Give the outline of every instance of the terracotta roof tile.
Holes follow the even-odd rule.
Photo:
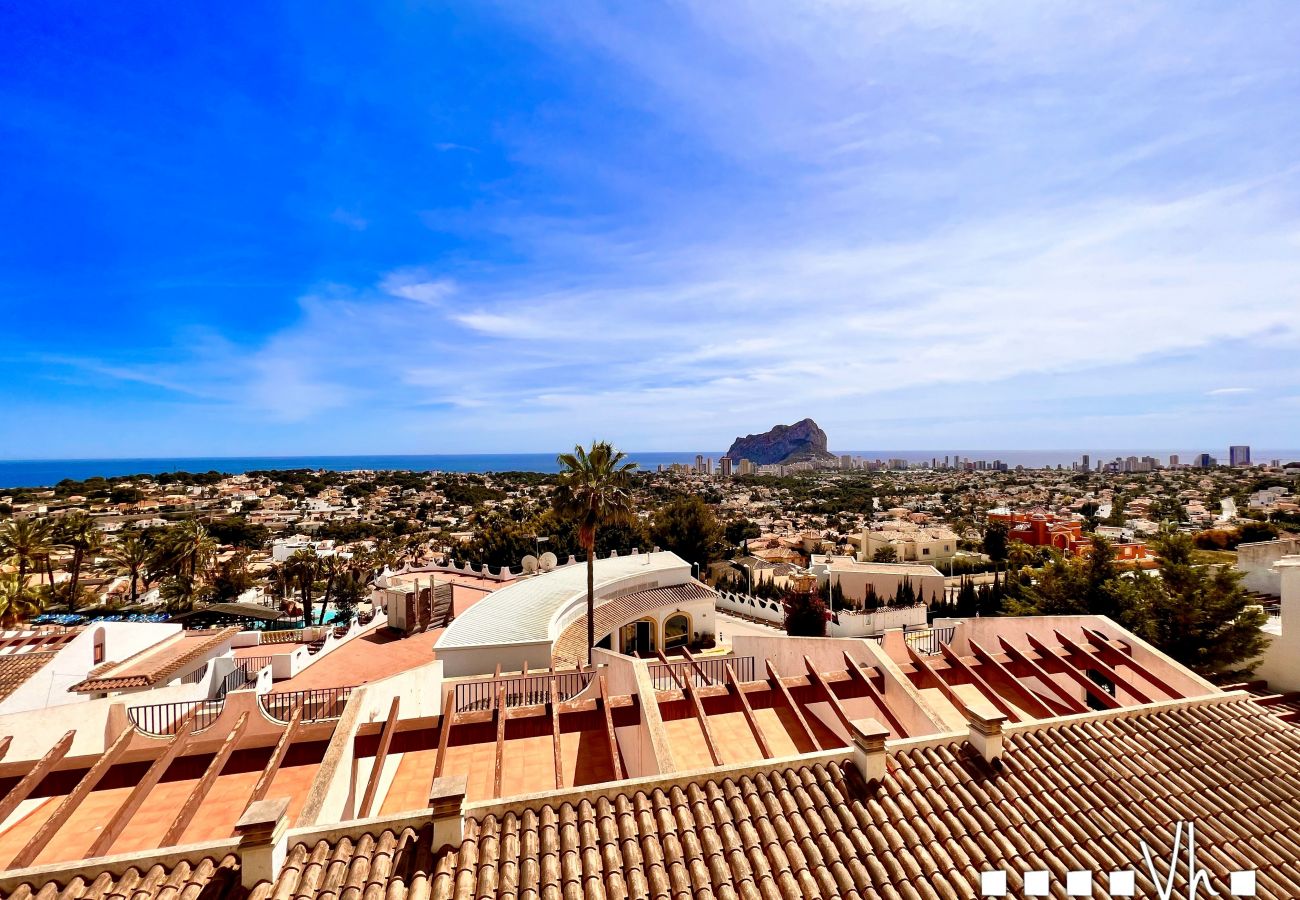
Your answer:
[[[605,793],[562,794],[528,807],[467,819],[459,847],[435,847],[431,824],[324,842],[291,844],[280,879],[253,888],[250,899],[428,897],[443,900],[556,897],[881,898],[947,900],[977,896],[980,870],[1004,869],[1011,896],[1022,896],[1024,870],[1049,870],[1055,896],[1063,896],[1067,871],[1136,869],[1139,895],[1155,896],[1141,847],[1147,842],[1164,879],[1175,831],[1183,820],[1196,822],[1197,859],[1224,892],[1230,871],[1256,869],[1260,896],[1284,900],[1300,896],[1300,732],[1248,699],[1137,712],[1008,733],[1000,763],[988,765],[962,739],[925,747],[893,748],[884,780],[867,783],[852,764],[818,763],[740,774],[722,771],[685,784],[609,786]],[[25,886],[12,896],[160,898],[196,894],[221,900],[239,897],[236,860],[132,872],[115,879],[91,873],[66,885]],[[1188,895],[1185,858],[1173,874],[1174,896]]]
[[[598,638],[605,633],[639,615],[667,605],[711,598],[714,594],[713,590],[698,582],[692,581],[680,585],[643,590],[623,595],[597,605],[595,612],[595,632]],[[559,666],[585,665],[587,650],[586,640],[587,618],[585,612],[566,627],[555,642],[553,652]]]
[[[0,700],[6,699],[57,656],[57,650],[46,650],[0,655]]]
[[[82,693],[96,693],[138,687],[148,687],[168,679],[175,673],[239,632],[237,625],[222,629],[203,632],[183,632],[160,645],[156,644],[141,651],[121,663],[108,663],[92,671],[86,679],[70,687],[70,691]]]

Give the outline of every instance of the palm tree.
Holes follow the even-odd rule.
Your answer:
[[[285,570],[297,584],[299,588],[303,609],[305,626],[312,624],[312,595],[318,569],[318,557],[313,550],[305,548],[296,551],[285,562]]]
[[[192,579],[201,576],[217,549],[217,545],[203,525],[196,519],[190,518],[179,523],[167,533],[167,542],[174,566],[178,569],[180,574],[188,574]]]
[[[75,611],[79,597],[79,586],[81,570],[88,556],[93,560],[94,556],[103,545],[103,536],[89,515],[81,512],[74,512],[64,517],[59,523],[57,529],[59,543],[73,551],[71,566],[71,576],[68,591],[68,608]]]
[[[160,597],[164,600],[167,610],[174,613],[186,612],[192,609],[195,601],[199,596],[198,585],[194,578],[185,574],[178,574],[164,580],[160,587]]]
[[[335,554],[319,559],[318,572],[324,577],[325,583],[321,602],[320,621],[316,624],[323,624],[323,620],[330,602],[336,581],[344,570],[341,560]]]
[[[130,535],[118,542],[109,554],[111,558],[130,578],[130,603],[134,604],[138,598],[138,587],[140,579],[144,576],[151,557],[151,549],[136,535]]]
[[[634,520],[633,500],[630,489],[631,476],[637,467],[635,462],[624,462],[626,454],[613,448],[607,441],[593,442],[588,451],[578,444],[572,453],[560,454],[556,459],[562,469],[554,499],[556,514],[576,525],[580,544],[586,553],[587,569],[587,616],[588,662],[590,667],[595,642],[594,623],[594,561],[596,533],[599,528],[610,525],[629,524]]]
[[[43,607],[38,595],[27,590],[24,580],[16,573],[0,573],[0,626],[8,627],[39,613]]]
[[[13,519],[0,526],[0,558],[12,559],[16,564],[19,589],[25,592],[27,587],[27,576],[29,569],[34,568],[43,559],[47,559],[53,548],[52,539],[52,530],[48,521],[32,519]]]

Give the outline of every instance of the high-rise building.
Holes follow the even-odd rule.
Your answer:
[[[1175,454],[1171,454],[1169,458],[1169,464],[1170,468],[1178,468],[1180,461],[1179,455]]]
[[[848,454],[845,454],[840,456],[840,467],[845,470],[852,469],[853,465],[853,461],[852,456]]]
[[[1195,466],[1199,468],[1209,468],[1216,465],[1216,460],[1207,453],[1201,453],[1196,457]]]
[[[704,474],[711,475],[713,470],[713,457],[708,457],[705,461],[705,465]]]
[[[1240,466],[1248,466],[1251,464],[1250,449],[1249,445],[1233,445],[1229,447],[1230,461],[1230,465],[1235,467]]]
[[[720,475],[723,477],[732,477],[732,459],[729,457],[723,457],[719,459]]]
[[[1081,469],[1084,473],[1090,471],[1090,454],[1083,454],[1082,459]]]
[[[701,454],[697,454],[695,458],[695,472],[699,474],[704,474],[704,456]]]

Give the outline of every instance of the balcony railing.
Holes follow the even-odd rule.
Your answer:
[[[940,645],[950,643],[955,633],[955,626],[933,628],[905,633],[905,638],[910,646],[918,653],[924,655],[934,655],[940,653]]]
[[[578,695],[589,685],[593,674],[589,671],[574,670],[565,672],[535,674],[460,682],[455,685],[454,702],[456,712],[493,709],[498,692],[504,689],[503,700],[505,708],[538,705],[549,703],[551,698],[551,683],[555,684],[557,700],[564,701]]]
[[[696,658],[693,666],[690,661],[682,660],[650,664],[648,668],[655,690],[677,690],[681,683],[691,678],[691,684],[696,687],[727,683],[726,668],[730,664],[738,682],[754,681],[755,659],[752,655]]]
[[[354,686],[329,688],[293,691],[263,694],[258,699],[263,711],[269,718],[282,723],[288,723],[295,709],[302,706],[301,722],[309,722],[340,718]]]
[[[166,737],[175,735],[186,721],[192,721],[192,733],[198,733],[209,727],[222,712],[224,700],[198,700],[194,701],[181,701],[128,707],[127,714],[132,725],[140,732],[157,737]]]

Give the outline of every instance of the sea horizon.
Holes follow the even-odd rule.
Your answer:
[[[304,469],[335,471],[397,470],[478,473],[524,472],[553,473],[558,470],[555,453],[392,454],[316,454],[280,455],[55,458],[47,459],[0,459],[0,489],[50,487],[66,479],[81,481],[94,477],[156,476],[174,472],[240,474],[250,471]],[[1222,463],[1228,458],[1226,446],[1221,451],[1202,449],[1136,449],[1132,448],[1005,450],[833,450],[836,455],[850,455],[870,461],[900,459],[915,463],[956,458],[1003,462],[1011,467],[1042,468],[1068,467],[1087,452],[1093,465],[1119,457],[1152,456],[1166,464],[1171,453],[1186,463],[1201,452],[1208,452]],[[693,464],[698,454],[717,462],[727,451],[687,450],[682,451],[628,451],[628,458],[648,470],[677,463]],[[1300,458],[1300,450],[1251,449],[1254,463],[1274,459],[1289,461]]]

